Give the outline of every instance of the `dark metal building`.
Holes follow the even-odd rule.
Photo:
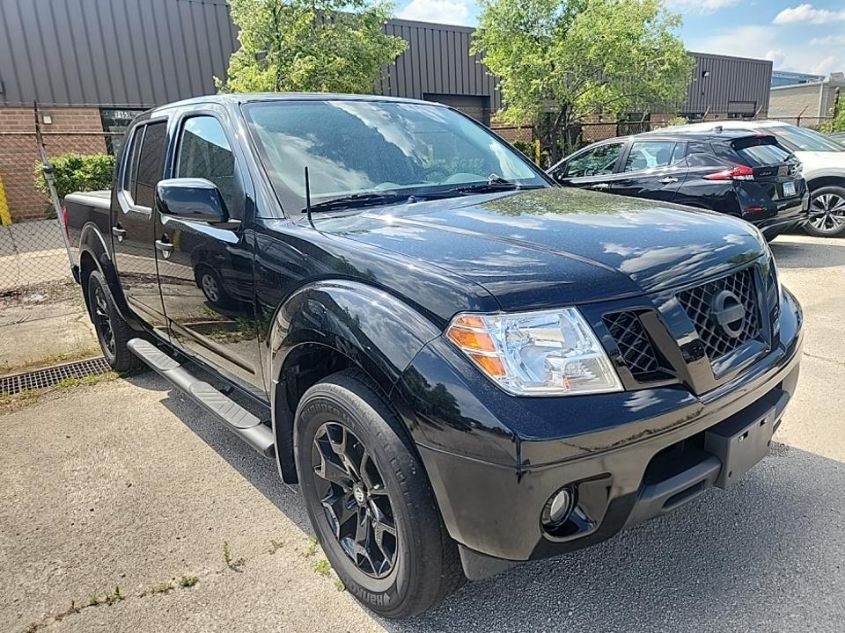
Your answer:
[[[717,114],[731,118],[739,118],[760,115],[765,116],[768,111],[772,66],[771,61],[726,56],[702,53],[692,53],[695,63],[692,79],[688,87],[686,102],[680,106],[679,113],[691,119],[700,118],[707,114]]]
[[[0,0],[0,105],[93,106],[102,108],[135,109],[214,92],[214,77],[225,77],[229,56],[238,44],[225,0]],[[387,71],[375,88],[383,94],[436,100],[455,105],[484,121],[502,105],[495,81],[477,57],[469,55],[472,28],[394,20],[385,26],[386,32],[405,38],[410,46]],[[685,104],[678,111],[696,116],[714,112],[740,116],[767,111],[772,64],[768,61],[694,53],[696,66]]]
[[[154,105],[215,92],[214,77],[225,77],[230,54],[238,45],[226,0],[4,0],[0,0],[0,105],[89,106],[122,110],[144,109]],[[385,32],[405,38],[410,46],[395,64],[390,65],[375,89],[383,94],[444,101],[488,123],[491,111],[501,106],[495,82],[478,58],[469,54],[472,29],[395,20],[385,26]]]

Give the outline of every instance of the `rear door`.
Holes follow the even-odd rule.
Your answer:
[[[619,174],[610,181],[610,191],[617,194],[651,199],[667,202],[674,201],[686,175],[686,170],[683,164],[685,149],[685,143],[672,140],[634,140],[623,158]]]
[[[112,239],[115,264],[123,293],[130,308],[141,320],[166,336],[166,326],[163,306],[158,284],[155,250],[155,224],[153,214],[155,184],[162,178],[167,140],[167,119],[157,119],[143,122],[132,129],[127,150],[127,158],[123,160],[112,202]]]
[[[226,111],[210,105],[207,110],[190,110],[177,121],[172,174],[174,178],[204,178],[215,184],[221,192],[230,220],[223,224],[211,224],[156,213],[159,275],[163,300],[173,340],[189,354],[215,367],[248,388],[264,389],[260,371],[258,331],[254,310],[253,249],[254,233],[248,227],[247,197],[251,187],[247,174],[223,123]]]
[[[609,192],[611,181],[620,161],[627,141],[623,139],[597,144],[586,148],[574,154],[563,162],[550,170],[550,175],[558,182],[563,185]]]

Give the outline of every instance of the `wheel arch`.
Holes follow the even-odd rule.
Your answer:
[[[440,330],[399,298],[380,289],[358,282],[341,280],[317,282],[298,290],[278,309],[269,333],[272,416],[278,466],[283,480],[289,484],[297,481],[293,453],[293,425],[296,408],[302,396],[309,387],[332,373],[354,367],[362,371],[374,389],[387,398],[404,371],[426,343],[440,334]]]
[[[125,299],[121,289],[116,270],[113,263],[111,252],[99,228],[94,223],[88,222],[82,229],[80,233],[79,248],[80,284],[88,308],[87,286],[92,270],[98,270],[106,279],[117,309],[121,316],[125,318],[127,314]]]
[[[807,185],[811,193],[815,190],[829,186],[836,186],[845,188],[845,172],[841,173],[820,173],[807,180]]]

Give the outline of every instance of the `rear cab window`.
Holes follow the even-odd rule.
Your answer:
[[[123,192],[131,206],[152,209],[154,203],[155,187],[163,175],[164,161],[167,144],[167,121],[155,121],[137,126],[133,132],[130,146],[127,150],[128,162],[123,174],[122,185]]]

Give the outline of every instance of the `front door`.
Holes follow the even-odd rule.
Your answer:
[[[249,389],[255,388],[257,395],[263,395],[259,344],[254,304],[252,231],[246,228],[246,183],[231,145],[218,116],[226,116],[222,112],[215,114],[192,114],[182,119],[178,126],[173,173],[174,178],[203,178],[215,184],[221,192],[229,217],[229,222],[215,225],[156,213],[159,278],[164,307],[174,341],[188,353],[217,368]]]
[[[126,150],[128,159],[122,161],[123,167],[117,179],[112,202],[112,242],[116,269],[125,298],[130,308],[140,320],[155,329],[162,336],[167,336],[163,305],[158,285],[155,252],[154,248],[155,220],[153,212],[155,184],[161,179],[163,173],[167,133],[167,120],[154,120],[137,125],[133,130]]]
[[[599,191],[610,191],[610,186],[608,181],[612,178],[623,151],[625,141],[611,141],[586,148],[570,157],[551,172],[552,177],[562,185],[591,189]]]

